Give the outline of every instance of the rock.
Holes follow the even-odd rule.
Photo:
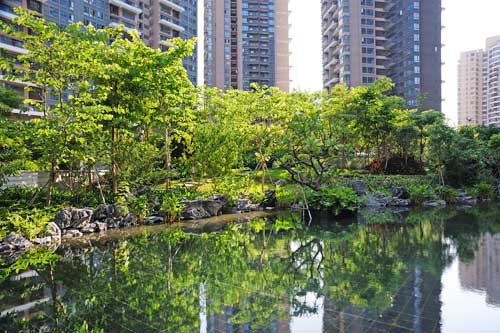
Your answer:
[[[102,222],[95,222],[97,231],[102,232],[106,231],[107,229],[107,224]]]
[[[265,208],[272,207],[276,207],[277,203],[276,191],[274,190],[266,190],[264,193],[265,197],[262,202],[261,205],[261,206]]]
[[[105,219],[104,222],[107,226],[108,229],[117,228],[119,228],[120,224],[120,220],[119,219],[115,220],[114,218],[110,217],[109,217]]]
[[[237,200],[236,201],[236,210],[242,212],[247,212],[251,211],[252,207],[252,202],[248,199],[239,199]]]
[[[53,238],[49,236],[41,238],[36,238],[32,240],[33,244],[38,245],[48,245],[54,242]],[[60,241],[60,238],[59,239]]]
[[[363,196],[368,194],[368,190],[364,182],[358,180],[354,180],[351,184],[352,188],[356,193],[359,196]]]
[[[427,208],[445,207],[446,207],[446,201],[442,200],[431,200],[427,201],[424,201],[422,205]]]
[[[13,246],[11,244],[3,243],[0,242],[0,256],[7,256],[11,254],[14,250]]]
[[[214,195],[205,200],[202,200],[202,205],[203,209],[207,211],[210,215],[211,216],[217,216],[221,214],[224,207],[226,206],[227,202],[227,197],[223,195]]]
[[[407,189],[404,187],[395,187],[391,189],[392,197],[398,199],[403,199],[405,200],[410,199],[409,193]]]
[[[160,224],[164,222],[164,219],[162,217],[156,216],[151,216],[145,219],[148,224]]]
[[[458,206],[459,205],[466,206],[473,206],[477,204],[478,200],[470,196],[459,196],[456,198]]]
[[[97,228],[97,227],[96,223],[89,223],[89,224],[82,228],[81,231],[83,233],[92,233],[96,232]]]
[[[184,205],[184,207],[182,211],[182,218],[188,220],[194,220],[206,218],[211,217],[211,215],[208,211],[204,209],[203,205],[203,201],[201,199],[198,199],[189,201],[184,201],[180,202]]]
[[[97,221],[102,222],[109,218],[115,219],[119,219],[123,217],[119,209],[116,205],[102,205],[97,207],[92,216],[92,220],[93,222]]]
[[[119,226],[122,227],[128,227],[133,226],[138,224],[138,220],[136,216],[130,213],[128,215],[119,222]]]
[[[364,196],[363,206],[365,207],[372,208],[382,208],[387,207],[389,203],[391,200],[383,194],[379,192],[377,192],[372,194],[368,194]]]
[[[411,203],[409,199],[404,199],[394,198],[390,201],[389,205],[393,207],[409,207]]]
[[[62,237],[63,239],[67,239],[80,237],[83,236],[82,232],[76,229],[66,229],[68,230],[64,230]]]
[[[55,218],[55,222],[57,226],[61,229],[63,229],[67,228],[71,226],[72,216],[72,208],[65,208],[58,212]]]
[[[53,240],[54,241],[60,241],[61,239],[61,230],[57,224],[53,222],[49,222],[51,223],[48,223],[45,229],[44,235],[51,237]]]
[[[2,239],[0,242],[0,254],[12,252],[16,252],[25,251],[33,247],[33,243],[28,240],[22,236],[17,234],[10,234]]]
[[[59,211],[55,218],[55,222],[60,229],[75,228],[81,228],[85,227],[89,222],[90,224],[94,211],[90,208],[86,208],[80,209],[69,207],[71,208],[66,208]]]
[[[286,185],[287,181],[286,183],[286,180],[282,179],[278,179],[276,182],[277,187],[278,186],[282,186]]]

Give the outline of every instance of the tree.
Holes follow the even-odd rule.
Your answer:
[[[155,123],[163,134],[164,140],[164,166],[166,174],[165,187],[169,190],[172,174],[172,156],[173,144],[190,143],[195,117],[193,110],[197,102],[197,96],[196,91],[188,78],[187,73],[182,64],[182,59],[191,55],[194,47],[194,40],[188,41],[183,41],[179,39],[171,40],[172,47],[166,52],[156,52],[155,59],[152,70],[155,75],[150,83],[153,94],[152,98],[154,114],[153,115]]]
[[[12,63],[3,65],[12,73],[11,77],[31,84],[40,94],[40,100],[27,100],[26,102],[43,111],[44,117],[32,120],[33,126],[33,141],[42,155],[41,162],[49,167],[50,172],[47,195],[47,205],[51,204],[52,191],[55,181],[56,172],[60,166],[76,157],[82,158],[82,149],[91,138],[99,135],[100,126],[98,122],[105,118],[104,108],[98,103],[107,95],[105,89],[94,84],[95,73],[102,69],[98,60],[105,43],[104,33],[89,26],[84,29],[81,23],[68,25],[65,29],[60,29],[56,24],[47,22],[28,12],[16,9],[19,17],[14,20],[15,24],[26,28],[30,32],[25,34],[24,30],[3,24],[4,31],[22,39],[28,52],[17,57],[22,66],[16,66]]]
[[[412,119],[416,126],[418,130],[419,146],[419,158],[421,163],[423,162],[425,150],[429,137],[428,130],[434,125],[439,125],[444,124],[444,116],[441,112],[433,110],[428,110],[420,113],[418,112],[413,114]]]
[[[31,152],[27,149],[24,136],[26,125],[20,121],[7,118],[12,109],[17,109],[21,108],[22,100],[20,96],[15,92],[0,86],[0,187],[4,184],[7,176],[11,176],[28,165],[31,158]]]

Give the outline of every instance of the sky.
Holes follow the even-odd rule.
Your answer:
[[[442,43],[444,44],[442,56],[444,64],[442,69],[444,85],[442,89],[444,101],[443,106],[443,111],[452,125],[456,125],[457,113],[457,68],[460,52],[484,48],[486,38],[500,34],[500,0],[494,0],[442,0],[443,11],[442,24],[445,27],[442,32]],[[291,42],[290,69],[291,89],[315,91],[322,89],[321,28],[321,14],[320,10],[321,0],[290,0],[290,21],[291,27],[290,34]],[[199,26],[200,36],[203,36],[203,23],[200,19]],[[199,41],[199,52],[203,49],[202,37]],[[199,11],[203,11],[203,1],[199,1]],[[199,68],[199,74],[204,73],[202,64]],[[199,59],[203,60],[203,54],[199,53]]]

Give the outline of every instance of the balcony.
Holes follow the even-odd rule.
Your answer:
[[[159,2],[177,11],[181,12],[181,13],[185,11],[186,10],[182,7],[168,0],[159,0]]]
[[[134,2],[127,0],[109,0],[109,3],[118,7],[120,7],[130,11],[136,14],[138,14],[142,13],[142,10],[138,8],[136,4]]]
[[[183,27],[177,24],[170,21],[171,19],[167,17],[162,15],[159,22],[160,24],[180,32],[184,32],[185,30]]]
[[[0,48],[3,49],[7,50],[16,54],[26,54],[27,50],[22,46],[24,46],[23,42],[7,36],[0,35]]]
[[[0,17],[5,19],[8,20],[12,20],[17,17],[18,17],[18,15],[14,13],[13,8],[9,6],[4,4],[0,4]]]

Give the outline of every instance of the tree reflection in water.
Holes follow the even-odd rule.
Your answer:
[[[177,229],[168,229],[156,234],[145,234],[131,238],[94,244],[87,247],[64,246],[57,250],[58,258],[48,251],[40,250],[26,254],[13,264],[3,264],[3,282],[0,291],[0,330],[10,332],[44,329],[57,332],[198,332],[203,321],[209,331],[224,332],[233,329],[288,332],[290,318],[312,315],[324,309],[323,329],[335,330],[347,325],[365,327],[380,319],[417,330],[425,330],[439,322],[441,274],[454,258],[456,248],[458,253],[470,259],[483,233],[500,233],[500,212],[494,207],[458,212],[452,210],[412,212],[401,220],[378,222],[366,218],[363,224],[318,226],[305,227],[295,215],[255,220],[248,224],[230,224],[221,232],[201,235],[189,234]],[[317,302],[306,302],[306,295],[315,295]]]

